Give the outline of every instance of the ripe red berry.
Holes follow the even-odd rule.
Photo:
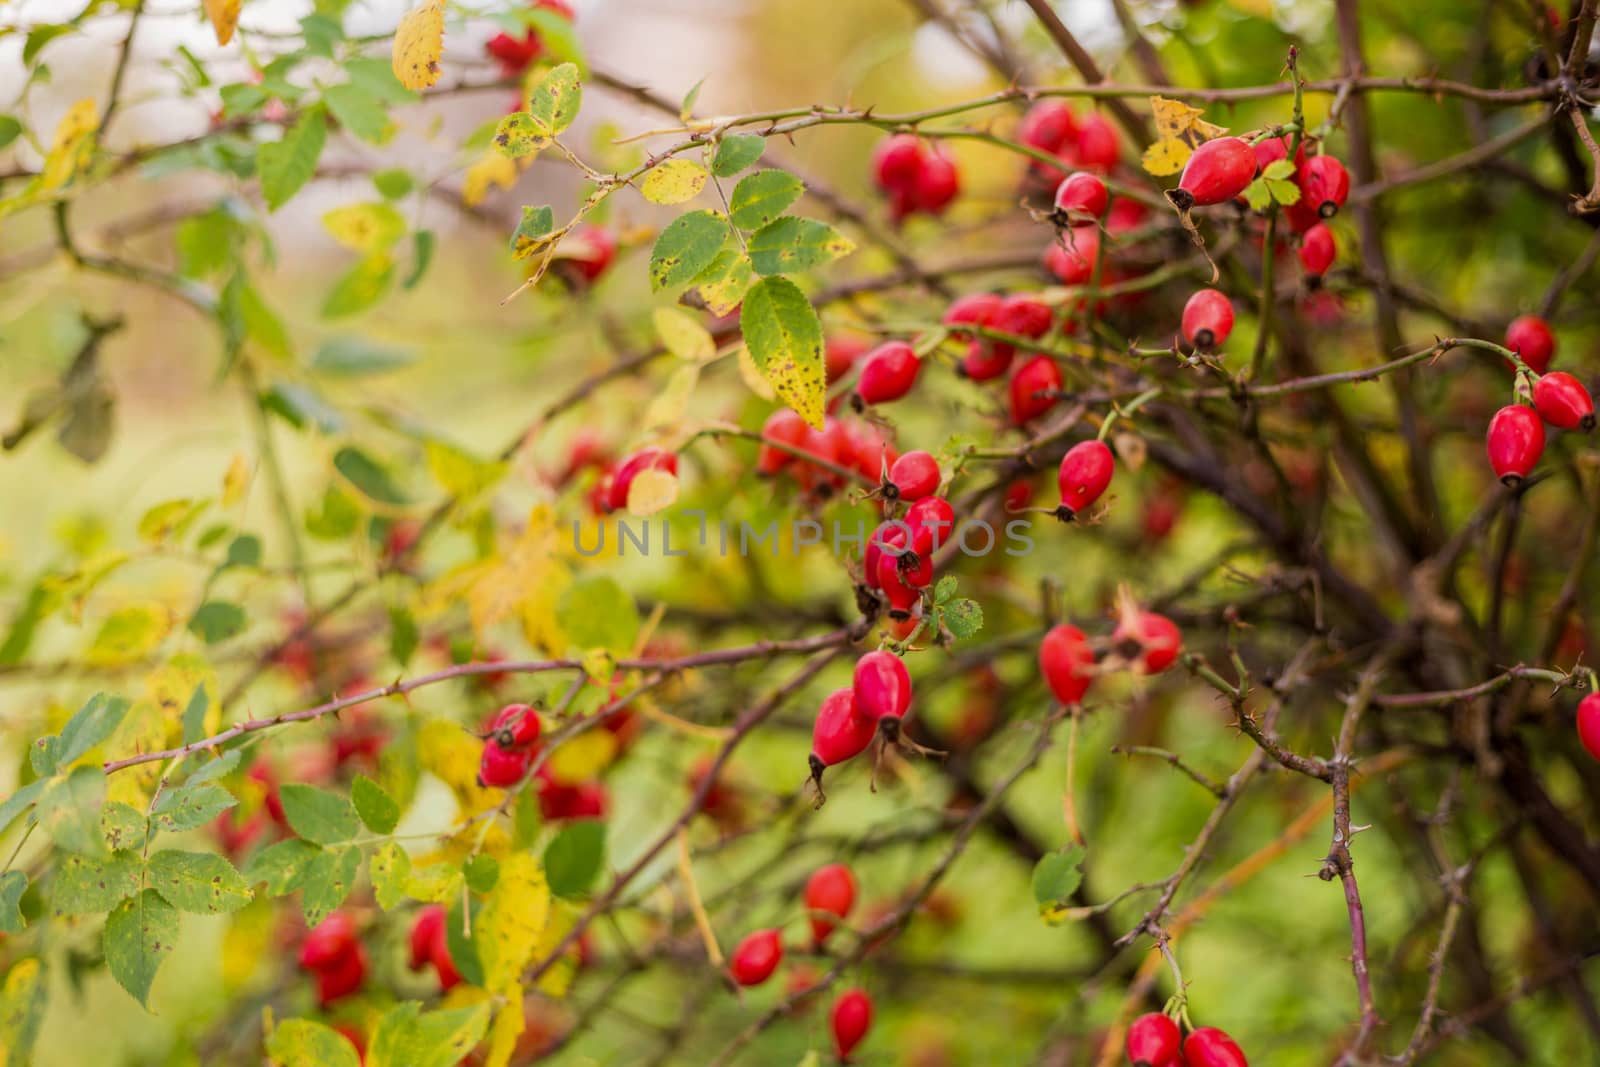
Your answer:
[[[1063,221],[1099,220],[1106,212],[1109,201],[1109,195],[1103,180],[1097,176],[1086,172],[1076,172],[1064,179],[1057,188],[1054,201],[1054,208]]]
[[[853,690],[846,688],[837,690],[824,699],[819,709],[813,732],[813,745],[809,760],[812,776],[820,784],[823,769],[849,760],[866,749],[876,734],[876,723],[855,715]]]
[[[1178,189],[1168,194],[1173,203],[1182,209],[1223,203],[1242,193],[1256,175],[1256,157],[1252,146],[1239,137],[1220,137],[1200,145],[1190,157],[1180,178]]]
[[[847,439],[847,463],[867,478],[878,479],[884,477],[886,470],[892,470],[901,458],[891,443],[887,441],[876,427],[867,424],[855,425],[841,424],[841,428]]]
[[[326,970],[351,953],[358,945],[354,921],[348,913],[336,910],[308,932],[302,946],[299,958],[300,967],[307,970],[318,971]]]
[[[941,320],[943,324],[951,326],[962,325],[988,326],[1004,300],[1000,295],[988,292],[977,292],[958,298],[949,306]],[[974,339],[973,334],[953,328],[950,332],[950,338],[959,341],[970,341]]]
[[[1267,139],[1253,145],[1258,170],[1264,170],[1273,163],[1288,158],[1290,137],[1286,135]],[[1296,154],[1295,161],[1296,169],[1305,162],[1305,142],[1303,138]]]
[[[535,754],[532,750],[509,751],[500,747],[496,742],[491,741],[485,744],[480,761],[478,784],[485,788],[508,788],[522,780]]]
[[[934,571],[931,557],[905,553],[897,558],[886,553],[877,562],[877,582],[889,605],[891,618],[902,620],[908,617],[921,599],[920,590],[932,583]]]
[[[1556,348],[1556,339],[1550,327],[1543,318],[1533,315],[1525,315],[1513,320],[1506,332],[1505,347],[1519,354],[1522,359],[1535,373],[1543,374],[1552,361]]]
[[[1142,674],[1158,674],[1170,668],[1177,660],[1182,648],[1182,636],[1176,624],[1160,614],[1143,610],[1130,602],[1124,605],[1113,639]]]
[[[1092,279],[1094,263],[1098,255],[1100,239],[1098,230],[1088,227],[1078,227],[1064,232],[1062,239],[1052,242],[1046,250],[1044,261],[1045,267],[1064,285],[1080,285],[1088,283]]]
[[[1234,315],[1231,303],[1226,295],[1215,289],[1203,289],[1192,295],[1187,302],[1182,315],[1181,325],[1183,338],[1198,350],[1208,351],[1219,347],[1226,342],[1234,323]]]
[[[630,489],[634,479],[645,470],[663,470],[675,475],[678,468],[677,454],[654,447],[648,447],[627,457],[612,475],[607,497],[607,505],[611,511],[619,511],[626,508]]]
[[[527,749],[538,741],[541,731],[541,724],[537,711],[527,704],[511,704],[503,708],[490,723],[489,731],[497,745],[507,751]]]
[[[810,911],[830,914],[842,920],[848,916],[856,897],[856,883],[850,869],[841,862],[819,868],[809,877],[804,894],[805,907]],[[824,917],[813,914],[810,919],[814,942],[819,948],[836,926],[834,922]]]
[[[1545,447],[1545,433],[1542,422],[1532,409],[1518,403],[1501,408],[1491,419],[1487,435],[1486,446],[1491,465],[1496,475],[1506,485],[1515,485],[1528,475],[1537,464]]]
[[[908,509],[903,521],[911,530],[911,549],[920,558],[927,559],[941,546],[948,543],[954,534],[955,516],[954,509],[946,499],[934,495],[920,499]]]
[[[931,215],[940,215],[959,194],[960,188],[959,173],[953,160],[939,151],[932,151],[928,156],[912,187],[912,197],[915,208]]]
[[[879,525],[868,539],[863,555],[863,575],[866,582],[871,588],[878,588],[877,570],[879,561],[885,553],[884,546],[900,549],[905,546],[907,538],[907,528],[903,521],[896,522],[887,521]]]
[[[1309,158],[1297,171],[1297,182],[1301,191],[1301,202],[1323,219],[1332,217],[1346,201],[1350,185],[1349,175],[1342,163],[1332,156],[1320,155]]]
[[[825,346],[825,359],[827,380],[830,384],[842,377],[853,367],[856,360],[869,349],[869,341],[857,334],[844,334],[828,337]]]
[[[1068,144],[1076,139],[1079,129],[1077,118],[1071,109],[1064,101],[1057,99],[1045,99],[1034,104],[1025,115],[1018,130],[1017,138],[1020,143],[1053,154],[1058,153]]]
[[[760,984],[767,980],[781,962],[783,951],[779,932],[773,928],[756,931],[746,936],[735,949],[730,960],[730,974],[740,986],[752,986]]]
[[[890,467],[883,491],[887,498],[914,502],[932,494],[937,490],[942,479],[942,474],[935,458],[927,451],[915,450],[899,456]]]
[[[368,965],[368,960],[365,948],[357,942],[352,949],[327,968],[317,973],[317,987],[319,1006],[324,1009],[337,1000],[357,992],[363,984]]]
[[[1600,693],[1593,693],[1584,697],[1578,704],[1576,715],[1576,725],[1581,743],[1588,753],[1596,759],[1600,761]]]
[[[1072,625],[1063,623],[1052,628],[1042,640],[1039,651],[1039,661],[1041,672],[1056,699],[1066,705],[1078,704],[1094,679],[1093,669],[1094,655],[1082,631]]]
[[[1183,1054],[1187,1067],[1249,1067],[1243,1052],[1230,1036],[1218,1028],[1202,1027],[1193,1031],[1184,1042]]]
[[[1337,254],[1336,242],[1331,230],[1324,224],[1318,223],[1305,232],[1298,253],[1298,257],[1305,272],[1312,277],[1321,277],[1332,266]]]
[[[1553,372],[1542,375],[1533,387],[1532,398],[1540,416],[1552,425],[1562,429],[1593,430],[1595,423],[1593,401],[1588,391],[1578,379],[1564,372]]]
[[[562,261],[585,283],[593,284],[608,270],[615,258],[617,247],[616,239],[607,228],[587,224],[578,228],[563,246],[563,251],[572,253]]]
[[[1132,1067],[1177,1067],[1179,1060],[1181,1033],[1175,1021],[1163,1013],[1153,1012],[1142,1015],[1130,1025],[1126,1042],[1126,1051]]]
[[[1062,386],[1061,374],[1053,359],[1039,354],[1020,366],[1010,381],[1010,416],[1015,425],[1021,426],[1050,410],[1055,404]]]
[[[1012,345],[991,341],[975,341],[970,343],[960,365],[960,373],[971,381],[987,381],[1004,375],[1013,362],[1015,351]]]
[[[409,934],[409,951],[408,968],[417,972],[432,961],[435,937],[445,932],[446,912],[442,904],[431,904],[419,911]]]
[[[831,1023],[837,1057],[842,1061],[847,1060],[850,1054],[864,1038],[870,1029],[873,1011],[871,999],[865,991],[858,988],[849,990],[842,994],[834,1004]]]
[[[1120,141],[1115,126],[1106,118],[1098,113],[1091,113],[1082,120],[1074,143],[1071,147],[1070,156],[1079,166],[1106,171],[1116,166],[1120,157]]]
[[[858,661],[854,670],[852,691],[854,712],[860,717],[875,724],[883,717],[899,718],[904,716],[912,700],[912,683],[904,661],[892,652],[877,650],[863,655]]]
[[[761,433],[764,438],[796,448],[802,447],[811,428],[797,412],[787,407],[775,411],[764,423]],[[760,475],[774,475],[795,461],[793,453],[763,443],[758,453],[757,470]]]
[[[876,184],[885,191],[909,190],[923,169],[927,152],[919,138],[911,134],[896,134],[879,143],[873,158],[873,173]]]
[[[865,357],[856,388],[856,397],[864,404],[876,404],[889,402],[905,396],[914,385],[922,364],[911,345],[901,341],[890,341],[875,348]]]
[[[1063,457],[1058,472],[1058,486],[1062,500],[1057,516],[1065,520],[1089,507],[1102,495],[1112,479],[1114,468],[1114,458],[1110,449],[1103,441],[1091,440],[1075,444]]]
[[[1036,340],[1049,332],[1054,316],[1051,307],[1033,296],[1026,294],[1016,294],[1004,299],[995,310],[989,322],[990,326],[999,331]]]
[[[608,795],[602,783],[593,781],[570,784],[556,779],[547,763],[537,771],[537,786],[541,815],[546,822],[604,817],[608,808]]]

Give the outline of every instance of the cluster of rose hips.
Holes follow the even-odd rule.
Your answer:
[[[1589,391],[1574,375],[1546,370],[1555,356],[1556,340],[1548,324],[1540,317],[1530,315],[1517,318],[1510,325],[1505,336],[1505,347],[1518,355],[1530,372],[1532,409],[1518,402],[1503,407],[1490,419],[1485,446],[1494,472],[1503,483],[1514,486],[1529,475],[1542,456],[1546,440],[1544,422],[1563,430],[1591,431],[1595,424],[1594,404]]]
[[[873,157],[873,176],[876,184],[889,198],[891,217],[898,222],[918,212],[934,216],[941,215],[960,192],[960,176],[955,163],[937,146],[927,144],[914,134],[895,134],[880,143]]]
[[[790,408],[780,408],[767,419],[761,432],[765,441],[758,453],[757,472],[762,477],[789,476],[808,496],[825,497],[843,488],[848,480],[837,468],[856,472],[866,478],[876,480],[898,458],[894,448],[874,426],[825,416],[822,430],[815,429]],[[829,466],[810,461],[805,456],[814,457]]]
[[[1224,1031],[1211,1027],[1196,1028],[1184,1039],[1177,1023],[1165,1013],[1153,1012],[1141,1016],[1130,1025],[1125,1046],[1128,1058],[1133,1067],[1248,1067],[1247,1059],[1238,1044]]]
[[[1017,140],[1023,144],[1058,158],[1062,166],[1054,168],[1037,159],[1030,162],[1030,171],[1043,178],[1052,178],[1059,172],[1076,167],[1107,173],[1116,166],[1121,156],[1120,140],[1114,125],[1097,111],[1080,117],[1066,102],[1052,98],[1040,101],[1030,108],[1018,129]]]
[[[501,709],[490,721],[484,735],[485,744],[480,757],[478,784],[485,788],[509,788],[522,782],[539,754],[541,725],[537,710],[528,704],[510,704]],[[541,763],[534,775],[542,817],[548,821],[604,817],[608,807],[607,790],[598,782],[569,783],[561,780],[547,763]],[[618,736],[632,725],[629,717],[613,715],[602,724]]]
[[[324,1009],[339,999],[357,992],[364,982],[368,967],[368,956],[357,935],[354,921],[348,913],[336,910],[306,934],[299,956],[299,966],[316,977],[319,1005]]]
[[[847,865],[836,863],[816,869],[808,880],[804,892],[804,901],[809,917],[813,951],[820,951],[838,924],[847,918],[856,900],[857,890],[855,878]],[[767,927],[750,933],[737,944],[729,960],[729,977],[740,987],[752,987],[765,983],[781,964],[784,953],[781,931]],[[836,1055],[845,1062],[870,1029],[873,1011],[872,998],[863,990],[857,988],[842,992],[833,1004],[831,1023]],[[803,992],[808,984],[792,984],[797,992]]]
[[[829,694],[821,704],[814,723],[812,749],[808,761],[812,781],[817,791],[819,805],[823,802],[822,779],[825,769],[845,762],[864,752],[880,736],[885,744],[899,745],[923,752],[903,735],[903,722],[912,701],[912,682],[902,657],[882,649],[864,654],[858,661],[853,672],[852,685]]]
[[[1054,696],[1065,706],[1080,703],[1098,674],[1111,667],[1128,665],[1138,676],[1149,676],[1165,672],[1177,661],[1182,650],[1182,635],[1176,624],[1163,615],[1143,609],[1125,590],[1119,596],[1118,621],[1110,640],[1111,657],[1103,664],[1097,664],[1094,649],[1082,630],[1068,623],[1055,625],[1041,641],[1038,656],[1041,673]]]

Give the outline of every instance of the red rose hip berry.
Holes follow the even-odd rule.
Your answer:
[[[1058,472],[1058,486],[1062,502],[1055,513],[1060,520],[1068,521],[1098,500],[1109,485],[1114,471],[1114,458],[1110,449],[1103,441],[1091,440],[1075,444],[1063,457]]]
[[[912,699],[912,683],[904,661],[892,652],[877,650],[866,654],[859,659],[854,670],[852,690],[854,709],[857,716],[875,724],[884,717],[900,718],[906,714]]]
[[[820,804],[822,775],[826,768],[848,761],[866,749],[876,734],[876,723],[862,718],[855,713],[853,691],[849,689],[840,689],[829,695],[820,706],[813,730],[813,745],[809,760],[811,775],[818,788]]]
[[[1180,210],[1223,203],[1239,195],[1254,179],[1256,171],[1256,157],[1252,146],[1239,137],[1220,137],[1203,144],[1191,155],[1181,175],[1178,188],[1169,192],[1168,197]]]
[[[1551,372],[1542,375],[1533,387],[1532,398],[1539,415],[1547,422],[1561,429],[1590,431],[1595,427],[1595,417],[1592,397],[1580,381],[1566,372]]]
[[[852,1052],[868,1033],[872,1021],[873,1007],[869,995],[863,990],[857,988],[846,991],[836,1001],[832,1012],[831,1025],[837,1057],[842,1061],[846,1061]]]
[[[1534,468],[1541,457],[1545,444],[1545,432],[1539,416],[1531,409],[1518,403],[1501,408],[1491,419],[1486,440],[1487,453],[1496,476],[1506,485],[1513,486],[1521,482]]]
[[[902,341],[891,341],[879,346],[867,354],[864,359],[855,392],[858,403],[870,405],[889,402],[905,396],[915,384],[921,364],[912,346]]]
[[[1344,204],[1349,193],[1350,183],[1348,172],[1338,159],[1327,155],[1319,155],[1309,159],[1298,169],[1297,182],[1301,192],[1301,203],[1324,219],[1333,217]]]
[[[1203,289],[1193,294],[1186,303],[1181,320],[1183,338],[1198,350],[1207,351],[1217,348],[1226,342],[1234,323],[1234,315],[1231,303],[1226,295],[1215,289]]]
[[[498,712],[490,724],[489,731],[495,743],[507,751],[516,751],[530,748],[537,743],[541,732],[541,724],[537,711],[528,704],[510,704]]]
[[[1553,359],[1556,348],[1556,339],[1551,329],[1544,319],[1538,316],[1526,315],[1513,320],[1508,327],[1505,338],[1505,347],[1517,352],[1523,361],[1536,373],[1543,374]]]
[[[1153,1012],[1142,1015],[1130,1025],[1126,1042],[1126,1052],[1132,1067],[1177,1067],[1179,1061],[1181,1034],[1175,1021],[1163,1013]]]
[[[748,934],[735,949],[730,960],[730,974],[737,984],[748,987],[758,985],[766,981],[776,969],[782,959],[783,951],[778,930],[764,929]]]
[[[1587,752],[1597,760],[1600,760],[1600,693],[1593,693],[1583,698],[1578,705],[1576,715],[1576,726],[1581,743]]]
[[[1337,245],[1331,230],[1325,224],[1319,223],[1309,229],[1303,236],[1298,255],[1302,267],[1308,276],[1320,278],[1332,266],[1337,254]]]
[[[1248,1067],[1247,1059],[1237,1043],[1222,1030],[1210,1027],[1202,1027],[1193,1031],[1184,1042],[1183,1054],[1186,1067]]]
[[[495,742],[491,741],[484,745],[478,776],[478,784],[485,788],[506,788],[517,784],[525,775],[534,755],[532,750],[508,751]]]
[[[1062,385],[1061,373],[1052,358],[1040,354],[1034,357],[1017,370],[1010,383],[1010,417],[1015,425],[1022,426],[1048,411],[1055,405]]]
[[[1094,655],[1082,631],[1072,625],[1063,623],[1052,628],[1041,642],[1039,653],[1040,671],[1056,698],[1064,705],[1078,704],[1093,681]]]
[[[1103,181],[1097,176],[1084,172],[1076,172],[1064,179],[1057,188],[1054,200],[1054,209],[1061,224],[1080,222],[1100,219],[1106,212],[1109,202],[1109,194]]]
[[[883,495],[889,499],[897,499],[913,502],[931,495],[937,490],[943,476],[935,458],[925,451],[915,450],[904,454],[894,461],[888,472],[888,479],[882,487]]]
[[[836,927],[836,922],[815,913],[825,913],[842,920],[848,916],[856,897],[856,882],[849,868],[840,862],[819,868],[809,877],[804,894],[805,907],[812,913],[810,923],[814,942],[819,948]]]

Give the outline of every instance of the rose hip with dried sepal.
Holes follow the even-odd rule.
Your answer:
[[[1234,314],[1231,302],[1226,295],[1215,289],[1202,289],[1193,294],[1186,303],[1181,320],[1181,328],[1184,339],[1198,350],[1209,351],[1224,344],[1231,332],[1234,322]]]
[[[1064,521],[1068,521],[1098,500],[1109,485],[1114,473],[1114,458],[1110,448],[1103,441],[1093,440],[1077,443],[1064,455],[1058,470],[1058,485],[1061,501],[1055,515]]]
[[[1580,429],[1586,432],[1593,429],[1596,421],[1592,396],[1578,379],[1564,372],[1551,372],[1542,375],[1533,386],[1532,399],[1539,414],[1545,421],[1558,428],[1569,430]]]
[[[831,1018],[831,1027],[837,1056],[841,1062],[847,1061],[853,1051],[866,1036],[871,1026],[873,1012],[871,999],[865,991],[860,989],[851,989],[840,995],[833,1008]]]
[[[942,473],[935,458],[927,451],[915,450],[900,455],[891,465],[881,491],[887,499],[915,502],[936,492],[942,480]]]
[[[1181,210],[1224,203],[1239,195],[1254,180],[1256,172],[1256,156],[1252,147],[1243,138],[1224,136],[1201,144],[1190,157],[1183,170],[1177,189],[1169,191],[1168,198]]]
[[[808,760],[811,778],[817,789],[819,807],[823,801],[822,779],[825,769],[850,760],[865,750],[877,734],[877,723],[865,720],[855,713],[853,689],[846,688],[834,691],[822,701],[814,724],[812,749]]]

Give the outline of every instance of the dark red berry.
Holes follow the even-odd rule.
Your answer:
[[[1052,628],[1042,640],[1039,651],[1039,661],[1041,672],[1053,694],[1063,705],[1078,704],[1094,679],[1094,655],[1082,631],[1072,625],[1063,623]]]
[[[1244,1053],[1228,1034],[1217,1028],[1203,1027],[1193,1031],[1184,1042],[1183,1055],[1187,1067],[1249,1067]]]
[[[1180,178],[1178,189],[1168,195],[1182,209],[1223,203],[1242,193],[1256,175],[1256,158],[1253,148],[1243,139],[1236,137],[1220,137],[1200,145],[1190,157]]]
[[[527,749],[538,741],[541,731],[541,724],[537,711],[527,704],[511,704],[503,708],[490,723],[489,732],[500,747],[508,751]]]
[[[881,590],[888,604],[891,619],[902,621],[910,617],[913,610],[921,600],[920,590],[931,582],[932,572],[931,560],[914,556],[903,556],[896,558],[886,553],[876,563],[877,588]],[[915,559],[914,565],[907,566],[903,561]]]
[[[972,341],[959,367],[961,374],[972,381],[987,381],[1004,375],[1013,362],[1015,350],[1012,345],[991,341]]]
[[[317,989],[319,1006],[324,1009],[334,1002],[358,991],[362,986],[368,966],[366,949],[357,942],[352,949],[326,969],[317,973]]]
[[[1103,180],[1097,176],[1086,172],[1076,172],[1064,179],[1057,188],[1054,200],[1055,211],[1066,221],[1099,220],[1106,212],[1109,201],[1109,195]]]
[[[1036,340],[1048,333],[1053,321],[1054,314],[1050,306],[1031,295],[1017,294],[1004,299],[994,312],[988,325],[1001,332]]]
[[[761,984],[769,978],[782,960],[783,950],[779,932],[773,929],[764,929],[748,934],[735,948],[730,961],[730,974],[739,985],[748,987]]]
[[[485,744],[480,761],[478,780],[480,786],[486,788],[506,788],[516,784],[524,777],[535,754],[532,750],[509,751],[502,748],[493,740]]]
[[[1584,697],[1579,703],[1576,714],[1576,723],[1580,741],[1587,752],[1596,759],[1600,761],[1600,693],[1593,693]]]
[[[446,919],[445,906],[438,904],[433,904],[424,907],[418,914],[409,933],[409,949],[408,968],[413,971],[418,971],[431,962],[435,935],[444,932]]]
[[[1015,425],[1021,426],[1050,410],[1056,402],[1062,385],[1061,373],[1052,358],[1039,354],[1025,363],[1013,375],[1010,384],[1010,417]]]
[[[928,151],[919,139],[911,134],[896,134],[879,143],[873,158],[873,173],[876,184],[885,191],[910,190],[923,168]]]
[[[1312,277],[1322,277],[1333,264],[1337,254],[1336,242],[1332,232],[1326,224],[1318,223],[1305,232],[1298,253],[1298,257],[1305,272]]]
[[[1596,422],[1592,397],[1580,381],[1566,372],[1552,372],[1542,375],[1533,387],[1532,398],[1539,415],[1552,425],[1562,429],[1592,430]]]
[[[1226,342],[1234,323],[1234,315],[1231,303],[1226,295],[1215,289],[1203,289],[1192,295],[1186,303],[1182,316],[1181,325],[1184,339],[1198,350],[1207,351],[1219,347]]]
[[[1491,419],[1487,435],[1486,446],[1491,465],[1497,477],[1507,485],[1516,485],[1529,474],[1539,461],[1545,445],[1545,433],[1542,421],[1532,409],[1518,403],[1501,408]]]
[[[900,718],[906,714],[912,699],[912,686],[910,676],[903,660],[892,652],[877,650],[863,655],[857,662],[853,677],[853,706],[857,715],[873,723],[884,717]]]
[[[1057,99],[1044,99],[1033,105],[1025,115],[1017,133],[1017,138],[1020,143],[1054,155],[1077,137],[1079,126],[1076,116],[1064,101]]]
[[[848,916],[856,897],[856,883],[850,869],[841,862],[819,868],[809,877],[804,894],[805,907],[811,912],[827,913],[842,920]],[[835,922],[814,913],[810,919],[814,942],[819,948],[836,926]]]
[[[873,1010],[871,999],[865,991],[858,988],[846,991],[836,1000],[832,1013],[831,1024],[837,1057],[844,1062],[856,1047],[865,1037],[871,1026]]]
[[[1181,1033],[1175,1021],[1163,1013],[1153,1012],[1142,1015],[1131,1024],[1127,1036],[1126,1051],[1132,1067],[1178,1067],[1181,1041]]]
[[[1063,457],[1058,472],[1058,486],[1061,497],[1061,507],[1066,513],[1062,518],[1069,518],[1090,506],[1102,495],[1112,479],[1114,468],[1114,458],[1110,449],[1103,441],[1091,440],[1075,444]]]
[[[1535,373],[1543,374],[1552,361],[1556,350],[1556,338],[1546,321],[1539,316],[1527,315],[1513,320],[1506,332],[1505,347],[1519,354],[1521,358]]]
[[[885,553],[885,546],[901,551],[905,547],[909,527],[902,521],[886,521],[876,528],[869,538],[863,554],[863,572],[867,584],[873,588],[878,588],[877,571],[879,561]]]
[[[890,402],[906,395],[914,385],[922,364],[911,345],[901,341],[890,341],[875,348],[864,358],[860,375],[856,388],[856,394],[860,401],[868,405]]]
[[[890,467],[884,488],[885,494],[891,498],[914,502],[931,495],[937,490],[942,479],[942,474],[935,458],[927,451],[915,450],[901,455]]]
[[[1342,163],[1332,156],[1318,155],[1307,160],[1298,170],[1297,180],[1301,193],[1301,202],[1322,218],[1330,218],[1343,206],[1349,193],[1350,181],[1348,173]]]
[[[593,284],[608,270],[616,255],[617,241],[609,230],[603,227],[586,224],[575,231],[562,246],[563,253],[572,253],[563,260],[586,284]]]

